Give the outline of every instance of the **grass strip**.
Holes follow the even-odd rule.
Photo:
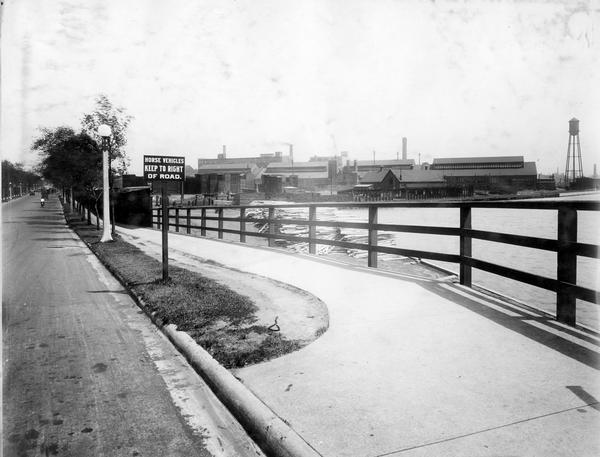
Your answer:
[[[179,330],[186,332],[226,368],[237,368],[275,358],[301,348],[300,342],[287,339],[276,332],[270,332],[266,326],[257,324],[255,314],[258,308],[249,298],[235,292],[223,285],[198,273],[170,265],[168,281],[162,281],[162,264],[136,247],[122,240],[117,233],[113,242],[100,243],[101,232],[93,225],[89,225],[65,205],[64,210],[67,221],[71,227],[109,269],[117,273],[124,282],[126,287],[145,302],[151,312],[156,312],[158,317],[166,324],[175,324]]]

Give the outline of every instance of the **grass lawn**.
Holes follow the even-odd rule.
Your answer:
[[[69,212],[69,207],[65,205],[65,215],[71,227],[111,271],[117,273],[130,291],[142,299],[151,311],[155,311],[162,322],[175,324],[179,330],[186,332],[218,361],[227,368],[235,368],[271,359],[298,349],[301,345],[296,341],[287,340],[278,333],[270,331],[264,325],[256,325],[255,313],[258,308],[249,298],[239,294],[220,284],[197,273],[171,265],[169,267],[169,278],[167,282],[162,281],[162,264],[132,245],[123,241],[117,234],[114,242],[100,243],[101,233],[94,225],[88,225],[78,214]]]

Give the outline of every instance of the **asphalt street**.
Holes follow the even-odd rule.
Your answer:
[[[161,456],[260,455],[260,452],[194,371],[136,305],[119,283],[107,272],[89,250],[66,226],[57,198],[52,195],[45,208],[40,207],[38,194],[5,203],[2,208],[3,355],[3,451],[5,456],[55,455],[90,456]]]

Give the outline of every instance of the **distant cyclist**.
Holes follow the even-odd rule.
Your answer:
[[[41,207],[44,207],[45,202],[48,198],[48,195],[49,193],[47,189],[42,189],[41,192],[41,198],[40,203]]]

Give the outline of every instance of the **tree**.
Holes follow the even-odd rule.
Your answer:
[[[26,192],[34,188],[40,182],[40,176],[32,171],[25,170],[22,163],[12,163],[6,160],[1,161],[2,191],[2,200],[6,199],[10,195],[16,195],[22,191]]]
[[[41,135],[35,139],[31,149],[39,151],[42,160],[39,166],[39,171],[43,177],[57,186],[70,190],[71,198],[75,189],[92,196],[94,188],[99,187],[102,168],[102,154],[96,141],[86,133],[77,133],[69,127],[62,126],[52,130],[45,128],[41,130]]]
[[[100,145],[101,139],[97,132],[98,128],[101,124],[106,124],[111,127],[112,133],[110,140],[110,158],[112,166],[120,174],[126,173],[130,160],[126,155],[124,148],[127,142],[126,131],[133,117],[127,114],[124,108],[114,106],[106,95],[102,94],[97,97],[94,111],[84,115],[81,121],[83,131],[95,140]]]

